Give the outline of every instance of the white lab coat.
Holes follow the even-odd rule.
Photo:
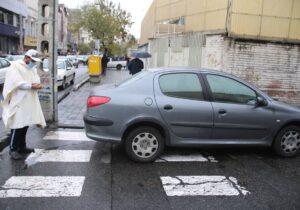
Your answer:
[[[32,84],[33,83],[40,83],[40,79],[37,73],[36,69],[29,69],[26,64],[23,60],[19,60],[12,63],[6,74],[3,92],[4,101],[2,102],[3,110],[2,116],[5,127],[11,129],[16,129],[26,127],[24,126],[39,125],[45,128],[46,124],[43,114],[39,100],[37,90],[23,90],[19,89],[19,86],[26,83]]]

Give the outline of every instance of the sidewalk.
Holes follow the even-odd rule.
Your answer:
[[[61,127],[67,126],[70,127],[84,127],[83,118],[84,113],[86,110],[86,102],[90,92],[95,87],[111,83],[115,83],[130,77],[128,71],[122,70],[120,71],[112,69],[108,69],[106,76],[101,79],[101,83],[97,84],[93,84],[88,82],[84,85],[77,91],[72,92],[63,100],[59,103],[58,108],[58,125]]]

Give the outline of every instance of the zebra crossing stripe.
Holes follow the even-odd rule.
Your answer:
[[[89,162],[91,157],[92,151],[93,150],[50,150],[36,149],[35,152],[30,154],[25,161],[26,163],[39,162]]]
[[[214,163],[219,162],[212,156],[207,157],[207,158],[200,154],[191,154],[187,155],[163,155],[158,158],[155,162],[212,162]]]
[[[75,131],[77,132],[69,131],[49,131],[43,139],[46,140],[56,140],[61,141],[59,140],[66,141],[93,141],[93,140],[86,137],[85,132],[81,131]]]
[[[233,196],[246,195],[251,193],[244,188],[237,184],[237,179],[233,177],[217,176],[177,176],[173,177],[169,176],[164,177],[160,177],[162,184],[167,196]]]
[[[6,198],[27,197],[77,197],[81,195],[83,185],[85,180],[85,176],[13,176],[5,182],[5,183],[0,189],[0,198]]]

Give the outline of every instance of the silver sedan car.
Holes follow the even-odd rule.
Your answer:
[[[87,111],[84,117],[86,135],[90,138],[99,141],[108,141],[114,143],[123,143],[127,154],[132,160],[142,162],[152,162],[163,152],[165,146],[193,147],[198,146],[270,146],[279,156],[290,157],[297,155],[300,151],[300,109],[272,99],[267,95],[252,85],[234,76],[217,71],[176,68],[162,68],[142,72],[119,84],[104,85],[92,91],[87,102]]]

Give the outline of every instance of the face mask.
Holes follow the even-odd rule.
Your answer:
[[[35,63],[31,62],[28,64],[27,63],[28,68],[32,69],[35,65]]]

